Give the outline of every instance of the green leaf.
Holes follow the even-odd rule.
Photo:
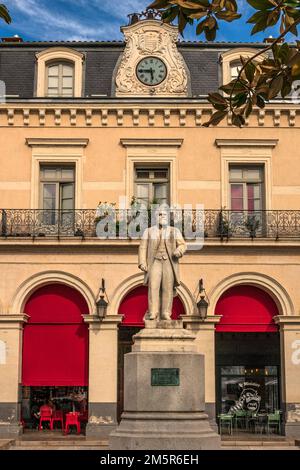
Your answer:
[[[270,0],[247,0],[247,3],[251,5],[254,9],[259,10],[266,10],[272,8],[272,6],[271,2],[268,1]]]
[[[246,77],[250,84],[251,82],[252,84],[256,70],[256,66],[252,63],[254,62],[249,62],[246,66],[244,70]]]
[[[269,92],[268,95],[268,99],[271,99],[279,95],[280,92],[283,86],[283,84],[284,80],[283,75],[280,75],[275,78],[274,78],[270,84]]]
[[[11,19],[9,12],[7,8],[4,4],[0,4],[0,19],[2,19],[8,24],[10,24],[12,20]]]
[[[244,117],[238,114],[233,114],[232,119],[232,124],[237,127],[241,127],[245,124],[245,120]]]
[[[170,4],[169,0],[155,0],[146,8],[149,9],[158,9],[165,8],[169,6],[170,6]]]
[[[263,108],[265,108],[265,100],[263,96],[259,94],[259,95],[256,96],[257,103],[256,103],[258,107]]]
[[[208,99],[213,105],[218,104],[227,106],[227,101],[220,93],[214,92],[216,93],[209,93],[208,98]]]
[[[211,117],[209,121],[203,124],[204,127],[208,127],[211,125],[215,126],[221,122],[228,114],[228,111],[216,111]]]
[[[281,94],[283,98],[284,98],[291,93],[292,87],[292,86],[286,79],[283,84],[283,86],[281,90]]]
[[[241,18],[242,15],[237,13],[231,12],[225,11],[227,12],[217,12],[215,16],[219,19],[221,19],[227,22],[231,22],[236,20],[237,19]]]

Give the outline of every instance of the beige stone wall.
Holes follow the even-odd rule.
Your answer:
[[[26,145],[26,138],[54,139],[65,139],[84,138],[90,140],[83,152],[82,163],[82,208],[94,208],[99,201],[118,202],[119,196],[124,196],[126,189],[126,178],[130,177],[126,172],[126,149],[120,144],[120,140],[132,138],[145,139],[183,139],[183,143],[177,154],[176,161],[177,172],[176,191],[176,202],[194,204],[203,202],[206,208],[219,209],[222,202],[221,191],[223,183],[221,176],[221,150],[215,144],[216,139],[232,139],[237,142],[244,139],[256,139],[263,142],[267,139],[278,139],[278,144],[271,150],[270,169],[271,186],[270,195],[271,209],[298,209],[300,201],[300,165],[298,161],[298,144],[299,134],[297,130],[300,124],[299,115],[291,116],[291,111],[282,104],[280,126],[274,126],[276,108],[269,108],[263,118],[255,114],[250,119],[248,127],[241,129],[237,129],[224,123],[216,128],[202,128],[197,123],[197,108],[192,106],[171,109],[169,125],[165,124],[163,110],[153,109],[154,117],[149,117],[150,107],[145,107],[139,110],[138,126],[134,124],[131,106],[122,110],[122,118],[118,117],[119,109],[112,107],[107,110],[107,123],[103,126],[103,115],[99,108],[92,108],[92,116],[87,121],[86,108],[78,106],[75,124],[70,125],[70,108],[59,110],[52,107],[47,110],[44,125],[40,125],[39,110],[38,106],[28,109],[28,120],[24,126],[24,109],[16,107],[12,120],[13,124],[8,125],[8,113],[12,111],[0,105],[0,124],[2,128],[0,139],[2,169],[0,176],[0,195],[1,207],[12,208],[31,208],[32,176],[32,159],[33,149]],[[52,156],[59,155],[59,149],[49,146],[49,152]],[[203,106],[202,123],[208,118],[208,110]],[[252,156],[248,148],[244,148],[243,153]],[[152,161],[150,152],[145,161]],[[57,118],[57,110],[61,113]]]

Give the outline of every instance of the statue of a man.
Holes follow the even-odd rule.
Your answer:
[[[145,274],[144,285],[148,285],[148,299],[149,309],[145,319],[152,320],[170,320],[171,317],[174,292],[176,296],[176,287],[180,285],[179,272],[179,260],[185,252],[187,247],[185,242],[179,229],[172,227],[168,225],[168,215],[166,211],[159,210],[157,217],[157,224],[145,230],[141,242],[139,250],[139,267]]]

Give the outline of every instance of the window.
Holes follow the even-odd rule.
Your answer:
[[[264,172],[263,166],[256,166],[252,165],[246,166],[230,165],[230,190],[231,210],[244,211],[259,211],[263,209],[263,194]]]
[[[55,62],[57,63],[52,63],[47,66],[47,88],[46,93],[48,97],[74,97],[74,66],[72,63],[64,62]]]
[[[83,90],[84,61],[85,57],[82,53],[72,48],[60,47],[51,47],[36,54],[37,62],[37,66],[36,71],[37,75],[36,80],[36,96],[39,97],[81,97]]]
[[[247,59],[255,55],[259,51],[254,48],[234,48],[227,51],[221,54],[220,61],[222,65],[222,76],[223,74],[222,84],[225,85],[238,76],[239,69],[241,66],[241,62],[240,60],[241,56]],[[254,60],[259,63],[264,60],[267,56],[267,54],[263,54]]]
[[[237,79],[239,73],[241,69],[241,63],[239,62],[232,62],[230,65],[231,80]]]
[[[154,204],[169,204],[169,167],[145,167],[135,166],[135,196],[138,202],[142,203],[147,206]]]
[[[44,223],[51,225],[57,224],[58,218],[65,223],[72,218],[75,205],[74,199],[75,189],[75,167],[72,165],[65,166],[43,165],[40,169],[41,197],[41,208],[45,210],[43,213]]]

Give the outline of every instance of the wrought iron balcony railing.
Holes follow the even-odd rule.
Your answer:
[[[74,210],[70,211],[53,210],[1,209],[0,214],[0,234],[2,238],[16,237],[39,238],[68,238],[72,237],[89,238],[138,238],[143,234],[136,223],[138,214],[130,210],[115,210],[110,219],[115,225],[115,231],[111,234],[102,217],[100,217],[95,209]],[[186,238],[190,238],[189,234],[198,230],[202,225],[204,238],[217,238],[221,239],[240,238],[264,238],[277,240],[282,239],[300,239],[300,210],[248,211],[232,211],[231,210],[209,210],[199,211],[193,210],[173,211],[173,221],[182,231]],[[130,225],[136,225],[136,236],[132,236],[129,229]],[[151,226],[150,215],[147,223]]]

